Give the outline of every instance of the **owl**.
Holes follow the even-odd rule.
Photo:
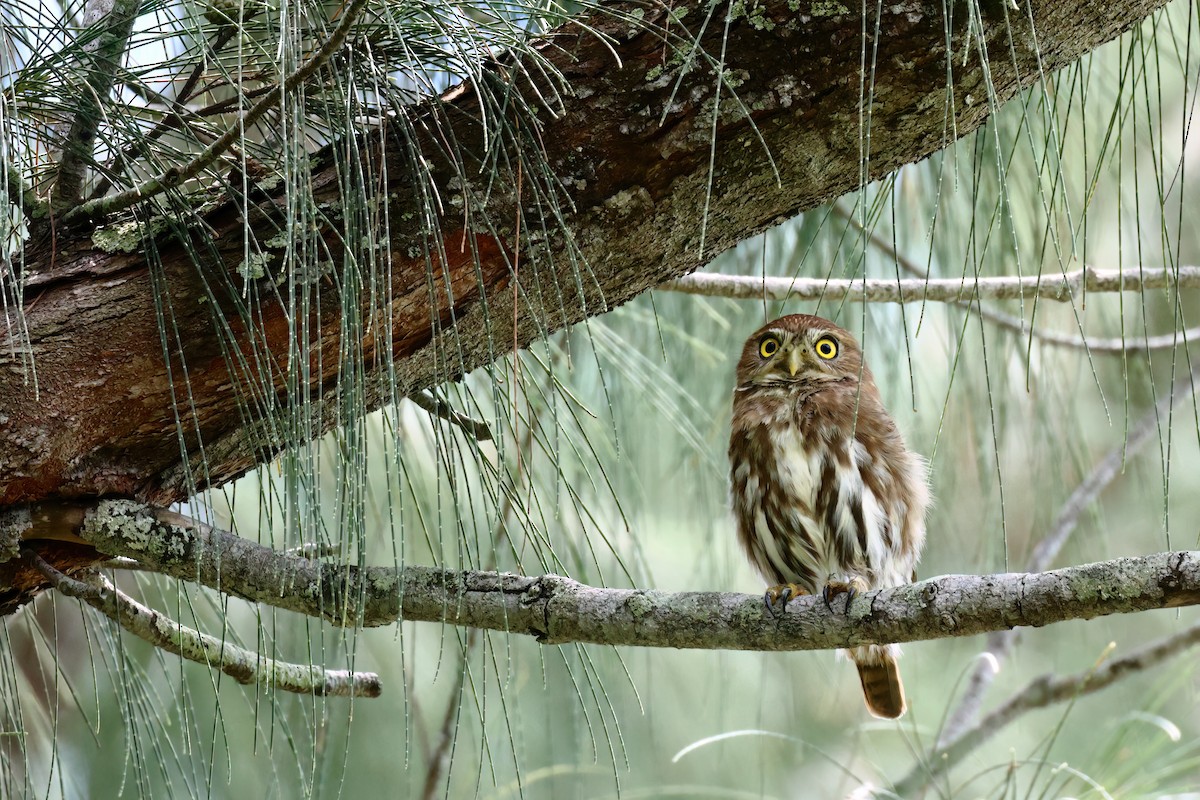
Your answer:
[[[911,583],[925,536],[925,514],[930,501],[926,461],[908,448],[882,401],[857,342],[849,332],[820,317],[799,314],[782,317],[760,328],[745,342],[736,371],[730,444],[732,503],[739,540],[753,565],[771,585],[764,596],[769,612],[780,613],[793,596],[820,593],[827,606],[840,594],[847,594],[846,609],[856,592]],[[847,653],[857,667],[868,710],[878,717],[895,719],[907,709],[897,662],[897,645],[870,645],[851,648]]]

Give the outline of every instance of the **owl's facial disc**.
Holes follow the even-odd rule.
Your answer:
[[[762,381],[773,382],[782,379],[787,382],[799,380],[820,379],[828,377],[832,364],[840,354],[840,345],[837,339],[828,333],[816,332],[812,335],[797,335],[784,331],[771,331],[759,341],[759,355],[763,363],[760,374]]]

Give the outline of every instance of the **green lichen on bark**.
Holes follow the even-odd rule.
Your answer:
[[[161,531],[156,531],[157,523],[146,507],[133,501],[123,500],[106,500],[100,502],[95,509],[85,516],[82,532],[85,539],[99,546],[103,543],[118,541],[128,548],[158,559],[179,557],[179,544],[174,537],[161,535]]]
[[[0,513],[0,564],[19,557],[23,536],[31,528],[31,516],[28,508],[13,508]]]
[[[825,17],[845,15],[849,13],[849,9],[844,5],[836,0],[817,0],[811,4],[811,12],[814,17]]]
[[[155,217],[146,222],[134,219],[128,220],[99,227],[92,231],[91,238],[92,244],[99,250],[109,253],[136,253],[143,247],[144,242],[155,238],[169,227],[168,221],[161,217]]]

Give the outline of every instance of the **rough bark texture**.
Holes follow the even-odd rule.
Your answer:
[[[285,554],[171,513],[116,499],[88,508],[35,508],[16,523],[29,547],[39,547],[44,536],[75,536],[109,555],[133,558],[147,568],[257,602],[317,617],[339,626],[379,626],[402,620],[432,621],[533,635],[547,645],[573,642],[660,647],[762,650],[818,649],[971,635],[1020,626],[1041,626],[1066,620],[1200,604],[1200,552],[1176,552],[1118,559],[1040,573],[978,576],[953,575],[859,595],[847,610],[839,600],[830,612],[818,597],[797,598],[779,619],[768,613],[760,596],[711,592],[666,592],[590,587],[559,575],[532,576],[411,566],[402,568],[333,566]]]
[[[650,287],[693,270],[717,252],[795,213],[841,195],[860,184],[860,60],[864,49],[875,58],[868,176],[877,177],[941,148],[985,121],[992,106],[1132,26],[1162,4],[1159,0],[1035,0],[1028,6],[1036,23],[1036,42],[1027,18],[1004,2],[981,3],[983,37],[966,35],[967,8],[928,1],[892,3],[863,26],[859,4],[798,0],[735,4],[726,26],[727,6],[709,9],[707,1],[675,2],[672,34],[703,29],[702,46],[715,57],[724,47],[726,72],[740,102],[704,68],[679,76],[659,29],[669,24],[663,5],[619,1],[585,20],[610,42],[573,23],[562,28],[544,50],[575,90],[540,118],[548,163],[572,189],[566,228],[589,277],[578,286],[563,236],[547,240],[544,255],[521,270],[522,307],[517,311],[519,343],[627,300]],[[262,420],[283,401],[286,352],[295,331],[282,306],[265,291],[250,314],[241,304],[242,227],[248,224],[268,240],[283,208],[281,197],[261,188],[257,212],[242,220],[231,201],[208,212],[205,264],[196,268],[182,247],[164,235],[156,245],[164,265],[157,280],[142,253],[98,250],[87,228],[47,224],[35,229],[24,256],[26,314],[38,376],[36,395],[12,342],[0,341],[0,506],[49,498],[121,494],[163,504],[183,498],[190,484],[219,484],[252,468],[280,448],[282,436]],[[406,216],[405,198],[417,183],[390,136],[373,136],[363,174],[389,176],[388,194],[399,196],[392,211],[391,276],[386,302],[391,331],[366,330],[357,356],[368,376],[394,354],[401,396],[488,362],[512,343],[511,231],[464,232],[461,210],[449,205],[441,224],[448,255],[434,265],[445,276],[430,293],[425,259],[410,254],[424,240],[420,215]],[[335,290],[323,289],[310,319],[311,373],[304,389],[323,403],[305,437],[335,424],[342,309]],[[473,120],[478,97],[466,86],[443,109],[464,152],[484,154],[482,133]],[[429,141],[425,156],[442,196],[473,195]],[[314,158],[316,199],[336,201],[340,190],[331,149]],[[166,343],[172,363],[165,363],[154,297],[165,296],[180,336]],[[490,194],[493,220],[511,219],[512,188]],[[709,187],[709,157],[714,165],[703,252],[699,236]],[[994,94],[989,95],[979,52],[985,43]],[[393,396],[368,380],[369,405]],[[321,231],[337,263],[338,230]],[[211,310],[218,305],[233,322],[224,330]],[[497,80],[521,72],[498,64]],[[533,97],[527,78],[517,77],[517,89]]]

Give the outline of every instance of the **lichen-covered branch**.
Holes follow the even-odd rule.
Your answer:
[[[14,164],[10,162],[4,164],[5,169],[6,189],[9,202],[18,205],[22,213],[30,219],[44,217],[44,205],[24,178],[20,169]]]
[[[290,556],[174,514],[129,501],[109,500],[62,516],[35,507],[25,541],[36,539],[47,526],[77,520],[72,533],[106,555],[132,558],[157,571],[257,602],[319,618],[341,626],[379,626],[400,620],[429,621],[533,635],[546,645],[574,642],[635,646],[779,651],[844,647],[874,642],[905,642],[977,634],[1019,626],[1042,626],[1066,620],[1200,604],[1200,552],[1175,552],[1120,559],[1032,574],[950,575],[857,596],[848,610],[838,603],[831,613],[818,599],[794,599],[780,620],[766,613],[759,595],[596,588],[556,575],[534,576],[413,566],[399,568],[336,566]]]
[[[81,600],[106,615],[124,629],[155,646],[186,659],[217,669],[242,684],[258,684],[296,693],[335,696],[378,697],[382,691],[379,676],[373,673],[323,669],[319,666],[288,663],[269,658],[237,646],[228,641],[191,629],[128,597],[97,571],[88,572],[86,581],[77,580],[60,572],[32,551],[26,550],[24,555],[62,593]]]

